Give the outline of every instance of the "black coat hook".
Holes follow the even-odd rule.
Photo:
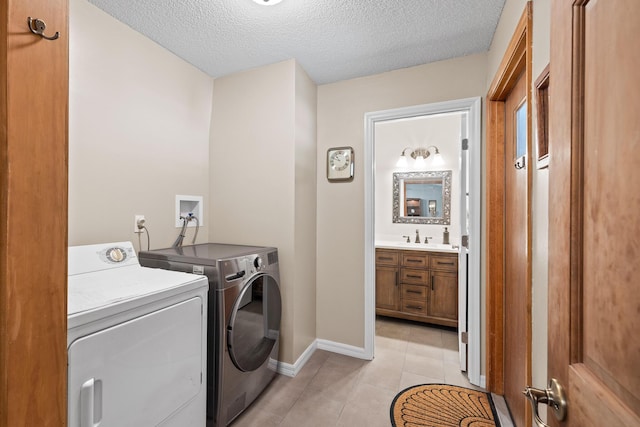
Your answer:
[[[44,32],[46,28],[46,25],[44,21],[39,19],[33,19],[30,17],[28,17],[28,22],[29,28],[31,32],[40,36],[45,39],[50,40],[55,40],[59,38],[59,32],[57,32],[52,36],[45,36]]]

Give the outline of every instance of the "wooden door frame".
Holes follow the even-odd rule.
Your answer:
[[[516,83],[521,73],[525,72],[527,100],[527,187],[527,281],[526,286],[527,304],[526,373],[529,384],[531,379],[531,294],[532,244],[531,199],[533,168],[535,164],[532,146],[532,3],[527,1],[525,9],[518,23],[487,95],[486,171],[487,175],[486,188],[487,209],[486,214],[486,243],[485,250],[487,262],[486,277],[487,292],[486,297],[487,336],[486,373],[488,390],[497,394],[504,394],[504,305],[505,283],[504,279],[505,255],[505,175],[506,167],[513,167],[505,161],[505,100]]]

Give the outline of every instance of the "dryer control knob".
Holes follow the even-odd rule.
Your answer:
[[[262,258],[258,256],[254,260],[254,265],[257,270],[259,270],[263,267],[263,263]]]

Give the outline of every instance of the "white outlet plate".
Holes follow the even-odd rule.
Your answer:
[[[134,233],[142,233],[143,231],[143,230],[138,228],[138,221],[141,220],[146,221],[145,216],[143,215],[135,215],[134,220]]]

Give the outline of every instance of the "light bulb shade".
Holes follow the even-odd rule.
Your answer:
[[[408,166],[408,162],[406,157],[403,153],[398,160],[396,164],[396,167],[401,168],[407,168]]]
[[[416,157],[414,165],[416,169],[423,169],[426,167],[426,163],[425,158],[420,155]]]
[[[444,160],[442,155],[438,152],[437,152],[433,155],[432,164],[435,166],[440,166],[444,165]]]

